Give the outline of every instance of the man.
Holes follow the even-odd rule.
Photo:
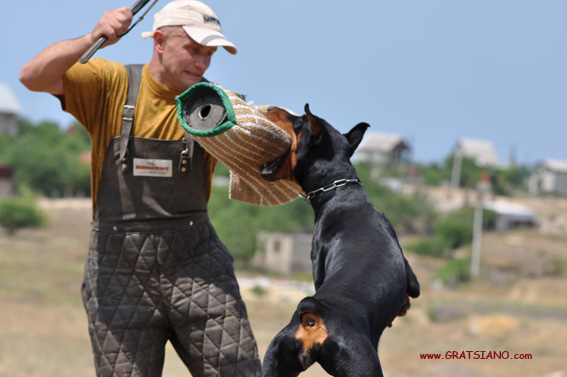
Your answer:
[[[184,132],[177,119],[175,96],[202,79],[218,46],[236,55],[236,47],[224,37],[217,17],[207,5],[195,0],[177,0],[169,3],[155,15],[153,31],[142,35],[153,38],[153,54],[150,62],[143,67],[136,101],[132,102],[128,87],[135,87],[136,73],[129,74],[123,65],[102,59],[93,59],[86,64],[77,64],[78,58],[102,35],[109,37],[106,46],[116,43],[131,23],[133,16],[128,8],[106,11],[92,32],[80,38],[59,42],[47,47],[22,68],[19,79],[29,90],[50,92],[61,100],[63,109],[76,117],[92,136],[92,159],[93,226],[82,291],[83,300],[88,316],[97,376],[161,376],[165,344],[169,340],[193,376],[259,376],[260,370],[257,348],[234,274],[231,256],[216,234],[207,216],[207,205],[216,161]]]

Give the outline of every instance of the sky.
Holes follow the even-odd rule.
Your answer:
[[[415,161],[427,163],[443,161],[462,137],[492,141],[502,163],[507,163],[512,155],[518,164],[532,165],[544,159],[567,160],[567,27],[565,23],[567,0],[368,0],[364,1],[290,0],[283,2],[255,0],[227,1],[211,0],[207,2],[220,19],[224,34],[240,49],[237,55],[231,55],[221,48],[215,55],[206,77],[234,92],[246,94],[248,99],[259,105],[268,104],[282,106],[301,114],[307,102],[314,114],[325,119],[342,132],[347,132],[360,121],[370,123],[369,131],[399,134],[411,144]],[[56,41],[78,37],[91,31],[105,10],[134,4],[118,0],[32,0],[28,1],[3,1],[0,5],[0,82],[10,86],[21,105],[21,116],[36,122],[49,119],[67,128],[74,119],[61,110],[58,100],[48,94],[30,92],[17,80],[20,68],[43,48]],[[152,30],[153,16],[168,0],[160,0],[141,23],[118,43],[97,52],[94,56],[125,63],[144,63],[150,60],[153,42],[141,39],[140,32]]]

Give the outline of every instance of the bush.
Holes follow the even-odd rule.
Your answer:
[[[554,272],[555,275],[559,277],[567,277],[567,260],[562,259],[558,259],[556,258],[551,261]]]
[[[447,256],[448,249],[447,244],[444,239],[438,236],[434,236],[432,237],[424,238],[412,244],[408,245],[408,250],[413,252],[416,254],[424,256],[431,256],[440,258]]]
[[[451,286],[455,286],[462,282],[466,282],[470,280],[470,258],[456,258],[451,260],[444,266],[438,269],[435,275],[435,280],[441,281],[444,285]]]
[[[31,227],[39,227],[45,224],[45,216],[37,207],[34,201],[32,200],[20,198],[6,198],[4,199],[0,199],[0,226],[6,229],[9,235],[13,235],[19,229]]]
[[[434,226],[434,236],[421,239],[413,244],[408,246],[409,250],[417,254],[438,257],[448,257],[451,251],[459,248],[472,242],[473,222],[473,211],[467,208],[456,211],[450,214],[445,218],[437,222]]]
[[[435,230],[436,234],[444,240],[446,246],[450,249],[456,249],[464,245],[471,243],[472,239],[472,220],[470,224],[462,223],[449,219],[441,222],[436,225]]]

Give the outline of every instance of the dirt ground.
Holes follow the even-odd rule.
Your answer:
[[[385,331],[380,343],[379,352],[385,376],[390,377],[414,376],[468,376],[472,377],[491,376],[554,377],[567,376],[567,274],[563,269],[567,260],[567,232],[542,233],[534,230],[499,234],[486,234],[483,238],[482,277],[477,281],[451,289],[441,287],[433,281],[434,273],[442,261],[407,255],[422,284],[422,296],[414,301],[407,316],[396,320],[392,328]],[[86,200],[46,201],[42,204],[51,217],[49,227],[39,230],[24,230],[11,237],[0,233],[0,377],[70,377],[95,376],[85,316],[80,299],[80,288],[90,226],[90,201]],[[267,277],[240,273],[241,288],[261,354],[265,352],[270,340],[288,321],[298,301],[309,294],[310,288]],[[172,349],[168,346],[164,373],[165,377],[190,376]],[[556,219],[563,204],[545,207],[547,217]],[[326,376],[319,366],[313,366],[303,376]],[[423,360],[420,354],[441,354],[440,360]],[[486,355],[499,355],[508,359],[489,359]],[[262,286],[264,293],[259,293],[255,286]]]

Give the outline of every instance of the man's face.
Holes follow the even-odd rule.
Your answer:
[[[199,44],[189,37],[181,27],[164,29],[164,42],[161,48],[162,84],[174,90],[183,91],[196,83],[200,82],[205,72],[210,66],[212,56],[216,52],[217,48],[204,46]]]

